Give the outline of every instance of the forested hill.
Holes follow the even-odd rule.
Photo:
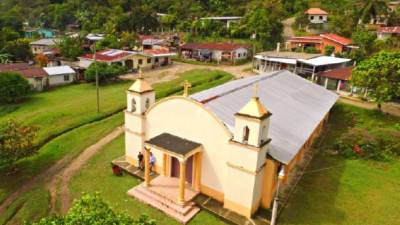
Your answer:
[[[369,21],[370,16],[387,14],[387,0],[323,0],[319,1],[313,0],[28,0],[0,0],[0,51],[3,44],[21,36],[24,27],[37,27],[57,29],[62,32],[72,25],[77,26],[82,33],[99,32],[113,35],[119,39],[123,32],[139,34],[145,34],[161,30],[170,30],[187,31],[206,37],[224,37],[240,39],[248,39],[253,33],[257,33],[256,39],[266,48],[272,48],[276,42],[281,41],[283,29],[282,21],[286,18],[296,16],[296,21],[301,21],[301,17],[306,9],[310,7],[319,7],[329,12],[330,27],[327,31],[350,37],[357,26],[359,20]],[[234,23],[229,28],[207,21],[202,21],[198,19],[205,16],[244,16],[240,23]],[[390,23],[398,23],[400,12],[395,15]]]

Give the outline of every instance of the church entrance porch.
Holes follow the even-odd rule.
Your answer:
[[[144,176],[144,182],[139,186],[128,191],[129,195],[164,212],[168,215],[183,223],[187,223],[199,210],[192,201],[195,196],[199,194],[200,185],[202,144],[197,143],[168,133],[164,133],[145,141],[144,148],[144,163],[145,167]],[[158,164],[154,165],[160,169],[156,170],[162,175],[150,180],[150,157],[151,153],[158,156],[162,155],[162,160],[158,160]]]

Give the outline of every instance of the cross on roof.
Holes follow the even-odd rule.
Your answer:
[[[254,97],[258,97],[259,91],[259,83],[256,83],[255,85],[254,83],[253,92]]]
[[[180,85],[182,85],[184,89],[183,96],[187,97],[189,94],[189,88],[192,86],[191,83],[186,80]]]
[[[142,69],[139,67],[138,71],[139,75],[138,74],[139,79],[142,79],[143,77]]]

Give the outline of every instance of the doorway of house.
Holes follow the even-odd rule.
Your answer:
[[[186,180],[187,182],[192,184],[193,172],[193,156],[192,156],[186,160]],[[180,170],[179,172],[180,166],[179,161],[177,158],[173,157],[171,157],[171,177],[174,177],[179,178],[179,176]]]

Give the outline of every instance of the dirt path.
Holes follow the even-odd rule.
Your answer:
[[[194,69],[205,69],[222,70],[232,74],[237,78],[245,77],[247,76],[254,75],[254,73],[250,71],[244,71],[244,69],[251,68],[251,63],[249,63],[237,66],[221,65],[217,66],[209,65],[197,65],[185,63],[178,62],[174,62],[171,66],[164,68],[157,69],[155,70],[143,71],[143,75],[146,80],[151,84],[153,84],[168,81],[177,78],[176,74],[178,74]],[[138,75],[136,72],[132,74],[128,74],[120,77],[123,79],[130,80],[137,79]]]
[[[373,110],[377,109],[377,105],[374,103],[367,102],[356,99],[354,99],[346,97],[341,97],[339,100],[339,102],[343,102],[344,103],[349,104],[362,108],[366,109]],[[382,111],[385,113],[396,116],[400,117],[400,104],[396,103],[388,102],[390,103],[383,103],[382,106]]]
[[[92,145],[86,149],[66,167],[54,175],[52,180],[48,183],[47,187],[49,190],[51,198],[51,209],[54,211],[56,208],[56,202],[58,196],[59,198],[60,202],[60,212],[64,214],[70,209],[71,200],[69,192],[68,184],[70,180],[76,173],[79,170],[86,164],[88,160],[104,146],[113,140],[124,132],[124,127],[120,126],[112,132],[98,141],[98,142]]]

